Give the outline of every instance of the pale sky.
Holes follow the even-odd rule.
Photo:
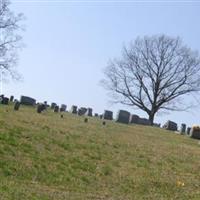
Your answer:
[[[24,79],[23,82],[15,82],[11,81],[4,83],[3,87],[4,93],[8,96],[12,94],[18,99],[21,95],[25,95],[33,97],[39,101],[55,102],[59,104],[64,103],[70,108],[73,105],[89,107],[93,107],[93,112],[102,113],[105,108],[114,111],[115,116],[118,109],[125,109],[142,117],[147,117],[146,113],[119,105],[110,105],[106,90],[99,85],[99,82],[104,76],[102,72],[110,58],[117,57],[121,55],[122,46],[127,44],[138,36],[161,34],[165,34],[171,36],[180,36],[185,44],[196,50],[200,51],[200,28],[199,24],[200,16],[200,1],[158,1],[71,1],[59,1],[54,0],[50,1],[30,0],[23,1],[12,0],[12,9],[17,13],[22,11],[27,19],[23,22],[26,26],[26,31],[22,33],[24,42],[26,46],[19,54],[19,62],[17,69],[22,75]],[[169,119],[173,120],[179,124],[183,122],[189,125],[196,124],[200,124],[200,106],[187,112],[175,112],[165,115],[157,116],[155,121],[163,123]]]

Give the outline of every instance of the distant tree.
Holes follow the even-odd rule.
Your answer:
[[[110,91],[115,103],[120,103],[131,106],[134,108],[139,108],[148,114],[150,122],[153,125],[155,114],[159,111],[164,109],[169,110],[182,110],[179,103],[180,98],[184,95],[200,91],[200,58],[198,52],[192,50],[183,44],[180,38],[174,38],[163,35],[139,38],[138,38],[127,47],[123,48],[122,58],[118,59],[114,59],[110,61],[104,72],[105,74],[105,78],[102,82],[105,88]]]
[[[18,73],[14,70],[15,67],[17,63],[18,57],[18,52],[19,48],[21,48],[22,44],[21,41],[22,37],[19,34],[22,29],[22,27],[19,23],[24,19],[23,14],[17,14],[17,15],[12,12],[9,7],[10,5],[10,1],[8,0],[0,0],[0,70],[2,70],[4,74],[5,73],[11,75],[12,78],[18,79],[19,77]]]

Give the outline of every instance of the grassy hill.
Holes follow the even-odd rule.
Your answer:
[[[84,123],[84,118],[67,113],[64,114],[64,119],[60,118],[60,114],[56,114],[49,110],[41,114],[37,114],[35,109],[24,106],[18,111],[13,111],[13,106],[4,106],[0,105],[0,200],[34,200],[38,199],[45,200],[81,200],[86,199],[109,200],[160,199],[158,200],[171,199],[189,200],[192,199],[200,200],[200,148],[199,141],[167,131],[157,128],[133,125],[125,125],[107,121],[106,127],[102,125],[102,121],[94,118],[89,118],[89,123]]]

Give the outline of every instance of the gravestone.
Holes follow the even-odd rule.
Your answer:
[[[42,104],[37,104],[37,113],[41,113],[42,111]]]
[[[98,113],[95,113],[94,115],[95,117],[99,117]]]
[[[14,95],[10,96],[10,100],[8,101],[13,102],[14,100],[14,96],[12,96]]]
[[[130,123],[133,123],[138,124],[139,118],[141,118],[137,115],[134,114],[130,116]]]
[[[53,104],[52,102],[50,108],[53,109],[54,109],[54,108],[57,104],[53,102]]]
[[[103,118],[103,114],[99,115],[99,118],[102,119]]]
[[[3,98],[1,101],[2,104],[7,105],[8,105],[9,101],[9,99],[10,98],[4,97]]]
[[[177,124],[175,122],[168,120],[163,126],[164,129],[173,131],[177,131]]]
[[[70,110],[72,114],[77,114],[78,110],[77,112],[77,106],[73,105],[71,108],[71,110]]]
[[[191,127],[187,127],[187,132],[186,130],[187,135],[190,135]]]
[[[123,110],[119,110],[117,114],[116,121],[117,122],[128,124],[129,122],[130,117],[130,113],[127,111]]]
[[[138,124],[143,125],[151,125],[150,121],[148,119],[144,118],[139,118],[138,120]]]
[[[26,96],[21,96],[20,99],[20,103],[23,105],[27,105],[34,106],[36,104],[36,100],[33,98]]]
[[[87,116],[91,116],[92,118],[92,108],[87,108],[87,110],[85,114]]]
[[[78,109],[78,115],[82,116],[83,115],[87,112],[87,108],[83,107],[82,107]]]
[[[153,126],[158,127],[160,128],[161,124],[159,123],[154,123]]]
[[[46,109],[46,105],[42,103],[39,103],[37,106],[37,113],[40,113]]]
[[[17,100],[14,104],[14,110],[18,111],[20,106],[20,102],[18,101]]]
[[[54,112],[56,112],[56,114],[59,110],[59,106],[56,105],[54,108]]]
[[[108,120],[113,120],[113,112],[108,110],[104,110],[104,113],[102,118]]]
[[[68,107],[64,104],[62,104],[60,108],[60,112],[65,112],[67,108]]]
[[[194,138],[195,139],[200,139],[200,126],[193,126],[190,131],[190,137]]]
[[[185,134],[186,132],[186,124],[181,124],[180,132],[181,134]]]

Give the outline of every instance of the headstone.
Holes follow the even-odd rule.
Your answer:
[[[56,105],[54,108],[54,112],[58,112],[59,110],[59,106]]]
[[[1,102],[2,104],[7,105],[8,105],[9,101],[9,98],[5,97],[4,96]]]
[[[108,110],[104,110],[104,113],[102,118],[108,120],[113,120],[113,112]]]
[[[40,113],[46,109],[46,105],[41,103],[42,104],[38,104],[37,107],[37,113]]]
[[[14,95],[10,96],[10,100],[8,101],[13,102],[14,100],[14,96],[12,96]]]
[[[177,124],[175,122],[168,120],[163,126],[164,129],[173,131],[177,131]]]
[[[65,112],[67,108],[68,107],[64,104],[62,104],[60,108],[60,112]]]
[[[150,121],[148,119],[144,118],[139,118],[138,120],[138,124],[145,125],[151,125]]]
[[[131,115],[130,119],[130,123],[133,123],[138,124],[139,118],[141,118],[137,115],[133,114],[134,115]]]
[[[185,134],[186,132],[186,124],[181,124],[180,134],[181,132],[181,134]]]
[[[187,127],[187,132],[186,130],[187,135],[190,135],[191,127]]]
[[[99,117],[98,113],[95,113],[94,115],[95,117]]]
[[[116,121],[117,122],[128,124],[129,122],[130,117],[130,113],[127,111],[123,110],[119,110],[117,114]]]
[[[20,104],[20,102],[16,101],[14,104],[14,110],[17,110],[15,111],[19,110]]]
[[[54,107],[58,104],[54,103],[51,103],[51,107],[49,108],[54,109]]]
[[[194,138],[195,139],[200,139],[200,126],[193,126],[190,131],[190,137]]]
[[[153,126],[158,127],[160,128],[161,124],[159,123],[154,123]]]
[[[20,101],[21,104],[26,105],[34,106],[36,104],[36,100],[30,97],[26,96],[21,96]]]
[[[71,108],[71,110],[70,110],[72,114],[77,114],[78,110],[77,112],[77,106],[73,105]]]
[[[92,116],[92,108],[87,108],[87,110],[85,114],[87,116]]]
[[[83,115],[87,112],[87,108],[83,107],[82,107],[78,109],[78,115],[82,116]]]

